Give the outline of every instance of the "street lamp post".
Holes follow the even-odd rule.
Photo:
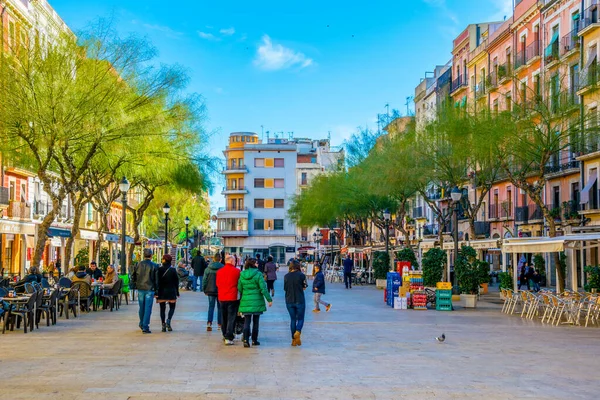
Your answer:
[[[386,233],[385,237],[386,243],[386,253],[388,256],[390,265],[392,262],[392,260],[389,253],[389,228],[391,215],[390,211],[387,209],[383,212],[383,216],[386,224]]]
[[[121,266],[120,274],[125,276],[126,272],[126,219],[127,197],[127,193],[130,187],[129,182],[124,176],[122,180],[119,184],[119,188],[122,194],[122,224],[121,241],[121,245],[120,268]]]
[[[186,267],[188,264],[188,260],[189,246],[188,229],[190,221],[190,219],[186,216],[185,220],[184,221],[186,229],[186,246],[185,257],[185,261]]]
[[[462,193],[458,187],[455,187],[451,192],[451,197],[454,203],[454,225],[453,229],[454,243],[454,269],[453,286],[453,290],[456,294],[458,289],[457,283],[456,268],[456,264],[458,256],[458,206],[460,201],[462,197]]]
[[[169,217],[170,207],[167,202],[163,207],[163,211],[165,215],[165,236],[164,255],[168,254],[168,223]]]

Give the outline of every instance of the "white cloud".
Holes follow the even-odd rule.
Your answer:
[[[306,68],[315,62],[302,53],[286,47],[280,44],[273,44],[271,38],[267,35],[262,36],[262,44],[258,47],[256,57],[254,61],[254,65],[261,69],[269,71],[273,71],[285,69],[292,67]]]
[[[175,30],[169,27],[169,26],[154,24],[144,23],[134,19],[130,22],[135,25],[140,25],[146,29],[155,31],[163,33],[171,37],[179,36],[183,35],[183,33]]]
[[[235,34],[235,29],[234,27],[230,27],[232,28],[222,29],[219,31],[222,35],[227,36],[233,36],[231,35]]]
[[[208,40],[221,40],[211,33],[200,31],[197,32],[200,38]]]

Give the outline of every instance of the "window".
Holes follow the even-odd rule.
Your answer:
[[[244,200],[243,198],[239,198],[238,201],[238,208],[239,210],[243,210],[244,206]]]
[[[277,188],[284,188],[284,179],[275,179],[274,182],[274,187]]]
[[[243,158],[238,158],[238,163],[239,167],[244,167],[244,165]]]
[[[535,97],[536,104],[540,102],[541,100],[541,89],[540,76],[539,74],[534,76],[534,91],[536,98]]]
[[[317,157],[311,157],[311,163],[315,164],[317,161]]]
[[[265,228],[264,219],[255,219],[254,222],[254,229],[257,230],[264,230]]]
[[[265,206],[265,200],[263,199],[254,199],[254,208],[264,208]]]
[[[275,219],[273,222],[273,229],[276,230],[283,230],[284,228],[284,220],[282,219]]]
[[[254,167],[261,168],[265,166],[265,162],[264,158],[255,158],[254,161]]]
[[[498,99],[495,99],[493,102],[492,108],[495,115],[498,115],[499,110]]]
[[[579,78],[579,66],[580,65],[576,64],[570,67],[570,83],[569,94],[570,98],[569,99],[572,104],[577,104],[579,99],[579,98],[576,93],[577,91],[578,82]]]
[[[283,168],[284,166],[284,159],[282,158],[275,158],[274,161],[274,167],[277,168]]]
[[[264,188],[265,186],[265,179],[261,178],[255,178],[254,181],[254,187],[257,188]]]
[[[302,227],[301,230],[301,236],[302,240],[307,241],[308,239],[308,228],[304,227]]]
[[[579,187],[579,183],[577,182],[571,184],[571,200],[574,204],[575,205],[579,205],[580,203]]]
[[[512,97],[511,92],[508,92],[506,95],[506,109],[508,112],[512,112]]]
[[[525,106],[527,97],[527,83],[525,82],[521,82],[521,102],[523,106]]]
[[[560,187],[558,186],[554,186],[553,189],[552,199],[553,199],[552,207],[556,209],[557,208],[561,209],[560,208],[561,203],[560,200]]]
[[[266,158],[264,163],[264,167],[267,168],[273,168],[274,166],[274,159],[272,158]]]
[[[301,185],[307,185],[307,174],[308,173],[305,172],[301,173]]]
[[[21,185],[20,200],[22,203],[26,202],[26,184],[22,183]]]
[[[274,180],[272,179],[265,179],[265,183],[264,187],[267,188],[273,188],[274,186]]]
[[[11,201],[15,201],[16,197],[16,182],[14,181],[9,181],[9,200]]]
[[[264,207],[267,208],[274,208],[274,200],[272,199],[265,199],[264,203]]]
[[[237,199],[231,199],[230,202],[230,210],[234,210],[233,211],[237,210]]]
[[[274,208],[284,208],[284,199],[275,199],[274,202]]]
[[[237,165],[237,160],[235,159],[231,159],[231,169],[236,169]]]

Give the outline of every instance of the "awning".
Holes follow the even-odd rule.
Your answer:
[[[503,244],[502,251],[506,253],[538,253],[561,252],[568,248],[577,248],[581,247],[583,242],[600,242],[600,233],[594,233],[592,234],[581,234],[567,235],[555,237],[544,237],[528,238],[512,239],[508,240]]]
[[[589,68],[592,64],[597,58],[597,53],[590,50],[588,57],[587,63],[585,65],[585,70],[588,70]]]
[[[590,172],[587,184],[585,186],[581,192],[580,195],[580,202],[581,204],[585,204],[589,202],[589,197],[590,191],[597,179],[597,170],[594,170]]]
[[[545,52],[545,57],[549,57],[552,56],[553,48],[554,43],[558,41],[559,33],[558,28],[553,34],[548,46],[546,47]]]
[[[443,249],[446,250],[453,250],[454,248],[454,241],[443,242]],[[463,245],[467,245],[467,242],[463,241],[459,241],[458,245],[459,249],[459,251],[462,246]]]
[[[35,235],[35,224],[22,222],[18,221],[0,220],[0,233],[5,234],[22,234]]]
[[[128,236],[126,236],[126,243],[131,244],[135,243],[134,242],[134,239],[132,237]]]
[[[118,243],[120,238],[119,235],[108,233],[104,233],[104,240],[111,242]]]
[[[424,250],[426,249],[430,249],[435,247],[436,240],[424,240],[420,242],[420,248]]]
[[[79,234],[80,238],[84,240],[98,240],[99,238],[99,234],[97,233],[99,232],[80,229]]]
[[[49,237],[62,237],[67,238],[71,237],[71,231],[67,229],[58,228],[54,227],[49,227],[47,233]]]
[[[313,250],[316,248],[313,246],[303,246],[298,248],[298,251],[302,251]]]
[[[498,244],[498,240],[496,239],[491,239],[487,240],[474,240],[469,242],[469,245],[475,249],[487,249],[496,248]]]

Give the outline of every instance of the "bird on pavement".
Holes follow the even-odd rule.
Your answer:
[[[445,335],[444,333],[439,337],[434,338],[439,342],[440,342],[440,343],[445,341]]]

